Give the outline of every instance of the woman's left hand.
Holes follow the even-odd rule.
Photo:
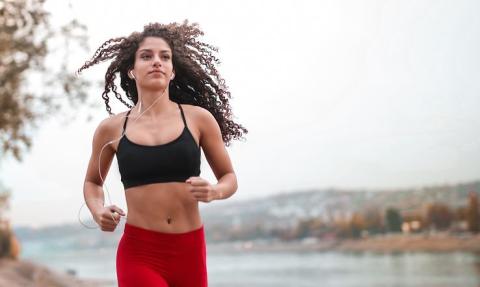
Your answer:
[[[186,180],[186,183],[190,184],[192,188],[191,190],[190,190],[192,194],[197,201],[207,202],[207,203],[217,199],[217,194],[215,190],[213,185],[212,185],[206,180],[200,177],[190,177],[190,178]]]

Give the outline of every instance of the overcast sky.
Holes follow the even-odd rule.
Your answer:
[[[72,56],[72,67],[77,68],[105,41],[113,37],[125,36],[151,22],[197,21],[205,33],[204,40],[219,47],[220,70],[232,93],[232,104],[236,120],[250,129],[245,142],[236,142],[228,148],[239,182],[239,189],[230,201],[261,197],[280,192],[326,187],[388,189],[461,182],[480,179],[480,118],[478,113],[480,102],[480,1],[273,1],[73,1],[73,9],[68,9],[64,1],[48,0],[46,5],[53,15],[53,24],[58,25],[74,17],[88,26],[90,52]],[[40,226],[75,221],[83,199],[82,187],[95,127],[106,115],[99,87],[91,92],[91,98],[97,98],[98,106],[93,111],[95,118],[89,123],[82,116],[66,127],[57,117],[35,132],[33,147],[21,163],[9,159],[2,162],[0,180],[12,190],[11,217],[14,225]],[[115,160],[107,182],[114,203],[125,209],[124,194]],[[104,67],[85,71],[82,76],[101,81]],[[215,180],[205,159],[202,163],[202,175],[214,184]],[[117,104],[115,112],[125,110]]]

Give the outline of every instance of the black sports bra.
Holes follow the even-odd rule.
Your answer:
[[[169,182],[183,182],[191,176],[196,176],[200,175],[200,162],[201,150],[188,128],[182,107],[178,104],[184,124],[184,128],[179,137],[172,141],[164,144],[151,146],[137,144],[128,139],[124,133],[130,112],[127,113],[123,128],[123,135],[118,145],[116,154],[122,183],[125,189],[132,187],[154,183]]]

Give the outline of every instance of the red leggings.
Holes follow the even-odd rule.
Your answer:
[[[152,286],[161,287],[207,287],[206,249],[205,244],[204,229],[203,225],[198,229],[184,233],[165,233],[144,229],[127,223],[117,249],[116,266],[118,285],[120,287],[148,287]]]

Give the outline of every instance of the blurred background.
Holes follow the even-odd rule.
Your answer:
[[[227,200],[200,204],[207,238],[209,281],[211,287],[234,286],[325,286],[480,286],[480,215],[478,199],[480,192],[480,52],[480,1],[444,1],[234,1],[112,1],[0,0],[0,257],[0,286],[116,286],[115,253],[124,222],[111,234],[83,227],[78,220],[94,226],[87,208],[82,209],[84,176],[90,155],[93,132],[100,121],[108,116],[101,96],[107,64],[98,65],[76,77],[75,72],[104,41],[142,30],[145,23],[196,22],[205,33],[203,40],[219,48],[220,71],[230,89],[235,119],[250,131],[245,138],[227,147],[240,184],[237,193]],[[126,211],[125,198],[115,160],[106,182],[112,202]],[[216,182],[206,160],[202,158],[202,177]],[[126,109],[120,102],[112,102],[115,114]]]

